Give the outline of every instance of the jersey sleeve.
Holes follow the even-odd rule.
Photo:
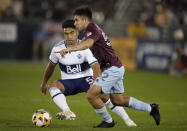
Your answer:
[[[96,58],[95,58],[90,50],[91,49],[86,49],[85,52],[85,58],[87,62],[88,62],[90,66],[98,62]]]
[[[57,64],[58,62],[57,52],[56,54],[54,49],[55,48],[53,48],[49,57],[49,61],[53,64]]]
[[[96,26],[95,27],[92,23],[87,29],[85,36],[86,34],[85,38],[87,39],[90,38],[94,40],[95,41],[97,41],[99,39],[100,35],[100,33]]]

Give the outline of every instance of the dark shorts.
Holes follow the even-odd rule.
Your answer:
[[[73,95],[83,92],[87,92],[89,90],[90,86],[91,83],[92,85],[93,81],[93,77],[91,76],[87,76],[89,77],[86,77],[75,79],[59,80],[58,81],[62,83],[64,86],[65,90],[64,95],[66,96]]]

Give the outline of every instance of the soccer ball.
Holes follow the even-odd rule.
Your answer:
[[[49,112],[43,109],[40,109],[38,110],[33,114],[32,119],[32,123],[37,127],[46,127],[50,125],[51,123],[52,118]]]

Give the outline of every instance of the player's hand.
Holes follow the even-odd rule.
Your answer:
[[[46,94],[47,89],[46,84],[41,84],[41,90],[43,94]]]
[[[56,53],[60,53],[61,56],[63,56],[70,52],[72,50],[69,48],[65,49],[58,51],[54,52]]]

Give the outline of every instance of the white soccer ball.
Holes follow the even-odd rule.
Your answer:
[[[38,110],[33,114],[32,119],[32,123],[37,127],[46,127],[50,125],[52,120],[52,117],[49,112],[43,109],[40,109]]]

